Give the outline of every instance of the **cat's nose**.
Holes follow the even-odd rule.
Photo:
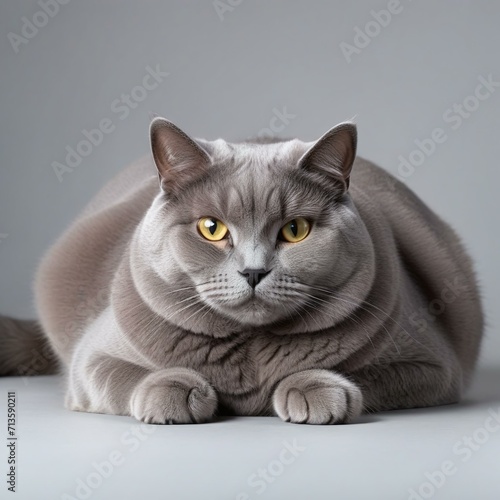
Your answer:
[[[266,275],[270,273],[270,270],[260,269],[255,269],[247,268],[242,271],[238,271],[241,275],[245,277],[252,288],[255,288],[256,286]]]

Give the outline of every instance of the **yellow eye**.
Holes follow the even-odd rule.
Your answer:
[[[198,223],[198,229],[202,236],[206,239],[210,241],[219,241],[223,239],[228,233],[228,229],[220,220],[210,217],[205,217],[200,219]]]
[[[308,221],[301,217],[297,217],[299,218],[294,219],[283,226],[280,232],[280,236],[286,241],[292,243],[296,243],[301,241],[305,239],[308,235],[310,231],[310,225]]]

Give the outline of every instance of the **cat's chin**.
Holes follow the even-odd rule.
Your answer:
[[[243,325],[254,326],[261,326],[272,323],[279,319],[279,315],[271,304],[267,304],[262,300],[257,299],[254,297],[241,304],[230,307],[232,306],[217,307],[221,313]]]
[[[260,314],[256,312],[252,312],[247,314],[244,313],[239,315],[237,319],[242,325],[255,326],[262,326],[273,323],[275,320],[274,318],[270,318],[268,313],[266,314]]]

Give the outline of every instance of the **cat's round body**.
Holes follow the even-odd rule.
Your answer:
[[[337,164],[326,175],[314,166],[324,161],[327,154],[315,145],[294,141],[265,144],[228,144],[222,141],[194,143],[177,130],[164,149],[153,141],[153,150],[163,186],[160,190],[155,165],[149,157],[128,168],[103,189],[43,260],[36,280],[36,298],[42,327],[64,365],[69,378],[67,405],[72,409],[133,415],[145,421],[198,421],[210,417],[217,409],[247,415],[276,413],[286,420],[324,423],[351,419],[362,410],[426,406],[457,401],[475,366],[482,330],[482,313],[471,263],[454,232],[405,186],[383,170],[362,159],[351,160],[343,179]],[[309,234],[296,244],[279,238],[283,225],[300,217],[310,222]],[[197,222],[205,216],[227,226],[228,236],[219,241],[208,241],[197,229]],[[190,178],[180,179],[163,168],[161,154],[184,163],[176,176],[184,175],[187,165],[211,161]],[[186,414],[174,407],[188,394]],[[175,398],[180,385],[188,391]],[[345,407],[335,413],[331,407]]]

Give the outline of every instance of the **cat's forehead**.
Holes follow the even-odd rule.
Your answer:
[[[319,192],[310,193],[306,186],[297,184],[295,177],[288,174],[298,169],[299,160],[309,148],[310,144],[297,139],[269,144],[249,143],[234,144],[223,141],[213,141],[210,145],[210,153],[213,163],[211,180],[203,185],[198,185],[199,191],[195,197],[190,197],[191,203],[194,199],[196,207],[200,212],[209,212],[227,220],[250,220],[254,223],[260,219],[263,224],[272,219],[281,220],[299,212],[303,215],[314,215],[323,208],[325,200]]]
[[[255,169],[264,171],[282,168],[285,165],[296,165],[302,156],[308,148],[308,143],[296,139],[278,142],[268,142],[258,139],[254,142],[234,143],[227,142],[221,139],[203,144],[207,148],[214,163],[222,167],[234,170],[236,172],[251,166]]]

